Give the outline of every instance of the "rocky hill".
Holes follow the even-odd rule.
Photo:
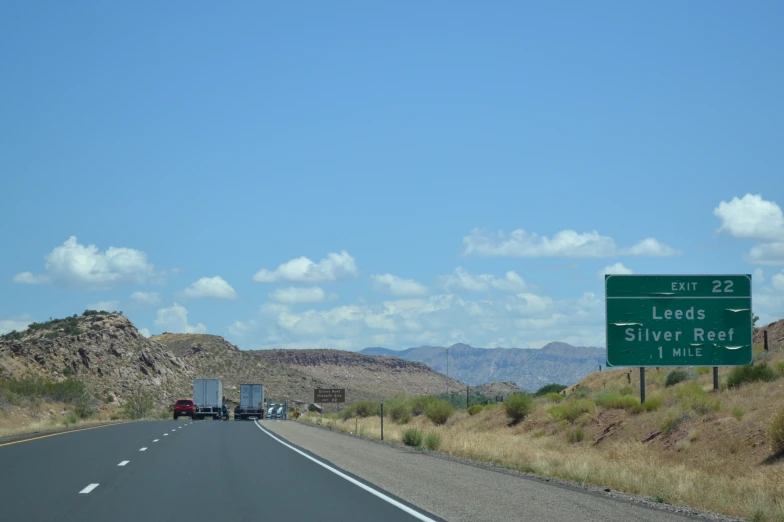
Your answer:
[[[267,397],[276,400],[290,399],[305,403],[312,401],[313,388],[338,386],[346,388],[347,403],[365,399],[376,400],[397,393],[437,393],[446,389],[447,378],[424,365],[392,358],[376,358],[348,352],[314,350],[261,352],[242,351],[219,336],[167,333],[146,339],[127,318],[117,313],[86,311],[84,315],[32,324],[24,331],[0,336],[0,376],[18,377],[36,376],[58,381],[72,376],[84,382],[96,398],[122,405],[128,397],[139,392],[147,392],[159,406],[167,405],[177,398],[191,396],[193,378],[220,378],[224,384],[224,394],[230,402],[238,401],[240,383],[264,383]],[[449,386],[459,387],[464,385],[452,379]]]
[[[763,346],[764,340],[764,332],[767,330],[769,350],[784,348],[784,319],[782,319],[761,327],[755,328],[753,339],[753,344],[756,346]]]
[[[400,392],[412,395],[444,393],[449,388],[453,390],[465,388],[465,384],[434,371],[426,365],[393,357],[375,357],[353,352],[325,349],[296,350],[262,350],[252,352],[258,360],[270,364],[280,364],[299,371],[323,382],[329,387],[345,387],[385,395],[392,395]]]
[[[98,397],[122,403],[123,399],[137,391],[149,392],[160,403],[165,403],[182,394],[190,387],[196,371],[162,344],[143,337],[126,317],[110,313],[86,312],[85,315],[42,323],[33,323],[23,332],[16,332],[0,337],[0,373],[14,377],[37,376],[58,380],[73,376],[85,382]]]
[[[199,376],[205,378],[218,378],[222,380],[226,397],[233,401],[239,400],[239,385],[243,383],[263,383],[265,387],[265,394],[270,400],[279,401],[287,398],[301,402],[312,402],[314,388],[332,386],[331,382],[321,379],[318,372],[306,372],[296,365],[284,364],[280,361],[258,357],[255,352],[240,350],[220,336],[201,334],[167,334],[154,336],[150,339],[165,346],[183,361],[188,367],[197,369]],[[346,402],[365,399],[376,400],[382,398],[384,394],[383,390],[359,386],[350,383],[346,387]]]
[[[449,375],[472,385],[477,385],[494,381],[514,382],[523,389],[534,391],[545,384],[554,383],[569,385],[579,381],[590,373],[605,365],[605,352],[604,348],[576,347],[566,343],[552,342],[540,349],[498,348],[494,349],[477,348],[464,344],[457,344],[449,347]],[[377,356],[392,356],[407,360],[422,362],[438,372],[447,373],[447,347],[421,346],[400,351],[396,351],[383,348],[366,348],[360,353]]]

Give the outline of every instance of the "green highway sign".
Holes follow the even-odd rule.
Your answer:
[[[752,318],[751,275],[605,275],[607,366],[658,367],[663,366],[737,366],[752,363]]]

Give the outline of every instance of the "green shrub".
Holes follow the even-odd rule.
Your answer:
[[[136,391],[129,396],[127,402],[123,405],[123,409],[126,415],[131,419],[140,419],[149,415],[152,411],[154,404],[152,397],[145,392]]]
[[[731,411],[732,416],[736,418],[739,421],[743,420],[742,419],[744,414],[744,410],[742,408],[738,407],[734,407]]]
[[[482,406],[478,405],[473,405],[468,408],[468,414],[472,416],[480,412],[484,409]]]
[[[569,443],[573,444],[578,443],[583,441],[585,437],[584,431],[582,427],[576,427],[570,429],[567,433],[567,439]]]
[[[626,396],[631,395],[635,393],[635,391],[632,387],[628,386],[624,386],[618,393],[622,396]]]
[[[632,408],[631,411],[634,414],[640,414],[644,412],[650,412],[655,411],[659,409],[663,406],[663,400],[661,396],[657,395],[646,399],[646,403],[639,403]]]
[[[710,367],[697,367],[696,369],[695,367],[695,372],[699,375],[706,375],[712,372]]]
[[[424,396],[420,396],[414,397],[409,400],[412,413],[412,415],[417,416],[423,415],[428,405],[438,400],[436,397],[422,395]]]
[[[575,389],[571,394],[569,394],[570,398],[576,399],[580,399],[589,397],[592,392],[593,394],[593,389],[586,386]]]
[[[559,393],[567,388],[567,386],[553,383],[543,386],[535,392],[535,396],[543,396],[547,395],[551,393]]]
[[[769,382],[777,379],[776,373],[765,363],[761,363],[753,366],[749,365],[740,366],[733,368],[727,379],[727,384],[728,388],[733,388],[743,384],[760,381],[765,381]]]
[[[681,406],[685,411],[692,410],[700,414],[706,414],[711,412],[720,410],[721,406],[719,399],[710,396],[702,387],[699,383],[694,382],[686,385],[676,391],[676,397],[681,398]]]
[[[346,420],[355,417],[359,417],[364,418],[376,415],[380,415],[380,403],[364,400],[353,403],[344,409],[339,413],[339,418]]]
[[[426,435],[424,439],[426,447],[430,450],[434,451],[439,449],[441,442],[441,438],[439,434],[434,432],[431,432]]]
[[[507,397],[503,404],[507,415],[514,423],[519,422],[525,418],[530,413],[533,408],[533,401],[531,397],[526,394],[516,394]]]
[[[389,415],[391,420],[399,424],[405,424],[411,421],[412,417],[411,410],[405,403],[399,403],[392,406],[389,410]]]
[[[769,431],[773,447],[775,453],[780,453],[784,452],[784,410],[781,410],[774,418],[771,424]]]
[[[403,443],[408,446],[418,447],[422,445],[423,438],[423,434],[421,430],[417,428],[409,428],[404,431],[403,436]]]
[[[560,403],[564,398],[561,394],[552,392],[554,393],[549,393],[545,395],[544,394],[544,398],[548,400],[556,403]]]
[[[451,415],[453,414],[455,410],[451,403],[441,400],[435,400],[426,406],[425,414],[434,424],[439,425],[445,424]]]
[[[677,369],[668,373],[665,383],[665,387],[673,386],[690,378],[688,372],[684,370]]]
[[[577,400],[569,400],[560,405],[551,407],[548,411],[548,413],[554,420],[559,421],[563,420],[572,423],[579,417],[585,413],[595,414],[596,406],[594,402],[588,399],[579,399]]]
[[[682,423],[691,418],[691,416],[687,413],[682,411],[670,410],[665,416],[660,426],[660,431],[666,435],[672,434],[678,427]]]
[[[775,367],[777,372],[781,375],[784,375],[784,361],[781,361],[777,363]]]
[[[77,403],[74,408],[74,413],[81,419],[86,419],[94,415],[95,411],[94,411],[89,403],[89,401],[85,398]]]
[[[628,395],[618,395],[612,391],[607,393],[603,394],[597,399],[597,403],[604,408],[609,409],[622,409],[631,410],[638,406],[640,402],[638,398]]]

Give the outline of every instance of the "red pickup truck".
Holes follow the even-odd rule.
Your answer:
[[[192,399],[180,399],[176,401],[173,410],[173,415],[175,420],[181,416],[185,416],[189,417],[193,419],[195,410],[195,405]]]

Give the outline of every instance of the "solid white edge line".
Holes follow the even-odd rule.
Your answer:
[[[143,452],[147,450],[147,447],[143,447],[138,451]]]
[[[121,462],[117,465],[120,466],[124,466],[128,464],[130,462],[126,460]]]
[[[285,442],[263,428],[255,421],[254,423],[261,431],[280,443],[292,450],[357,486],[400,509],[418,519],[424,522],[436,522],[436,521],[399,502],[332,467],[316,459]]]
[[[100,484],[96,483],[92,483],[79,492],[81,494],[87,494],[94,490]]]

